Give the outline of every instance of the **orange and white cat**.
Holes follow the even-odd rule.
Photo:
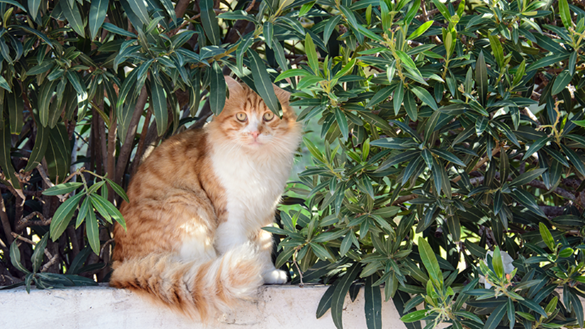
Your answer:
[[[275,86],[274,90],[284,110],[282,119],[274,115],[255,92],[231,78],[226,77],[230,95],[222,112],[201,130],[189,130],[170,138],[156,148],[140,167],[128,187],[129,203],[122,203],[121,210],[127,224],[127,232],[118,224],[114,230],[116,244],[113,255],[113,271],[110,281],[110,286],[142,292],[187,315],[205,320],[219,311],[227,311],[241,300],[253,299],[261,283],[284,284],[287,279],[286,273],[275,268],[271,260],[272,240],[270,234],[260,228],[270,225],[291,169],[294,153],[300,141],[301,128],[289,103],[289,93]]]

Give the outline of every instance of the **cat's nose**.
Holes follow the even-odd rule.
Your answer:
[[[255,139],[259,136],[260,132],[258,131],[253,131],[249,133],[251,134],[251,136]]]

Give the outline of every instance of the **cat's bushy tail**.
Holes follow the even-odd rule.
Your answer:
[[[114,262],[110,285],[117,288],[125,288],[141,293],[167,305],[172,309],[177,310],[191,317],[205,321],[218,311],[226,311],[232,308],[242,300],[250,300],[256,296],[258,287],[262,285],[261,270],[261,265],[257,251],[247,245],[228,252],[218,258],[206,261],[198,261],[182,262],[172,255],[154,254],[145,257],[126,260],[122,262]]]

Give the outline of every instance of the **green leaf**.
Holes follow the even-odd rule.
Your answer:
[[[308,244],[311,246],[311,247],[314,253],[319,259],[324,260],[331,259],[331,255],[330,254],[325,247],[324,247],[317,243],[312,242]]]
[[[427,143],[434,131],[439,119],[440,115],[440,111],[435,111],[428,120],[425,126],[425,130],[424,134],[425,140],[424,138],[425,143]]]
[[[0,147],[3,149],[0,153],[0,166],[4,175],[8,177],[12,185],[16,190],[21,189],[19,181],[15,173],[16,172],[13,166],[11,159],[10,151],[11,147],[11,140],[12,140],[10,132],[8,128],[8,122],[5,120],[3,128],[1,133],[0,131]]]
[[[525,76],[526,60],[524,59],[519,66],[514,76],[513,82],[512,85],[515,86],[519,84],[524,76]]]
[[[521,304],[538,313],[544,317],[548,317],[548,316],[542,307],[537,303],[532,300],[528,299],[523,299],[525,300],[519,300],[520,304]]]
[[[244,20],[249,21],[255,23],[256,21],[253,16],[242,10],[234,10],[236,11],[222,13],[216,17],[226,20]]]
[[[458,216],[454,215],[455,216],[449,216],[446,221],[447,227],[452,237],[453,242],[459,242],[461,238],[461,226],[460,221]]]
[[[38,166],[41,162],[45,155],[46,150],[48,145],[49,138],[47,129],[41,125],[37,125],[37,132],[34,145],[31,152],[28,162],[25,168],[24,167],[24,172],[29,172]]]
[[[62,122],[49,131],[49,143],[45,155],[46,162],[47,160],[49,178],[53,181],[57,183],[64,180],[69,172],[71,160],[71,151],[69,147],[70,143],[67,130]]]
[[[28,0],[29,15],[33,18],[33,21],[37,16],[38,12],[41,2],[40,0]]]
[[[278,99],[275,94],[273,85],[267,72],[265,64],[256,52],[250,49],[247,52],[250,59],[250,66],[252,74],[254,80],[254,84],[258,93],[262,98],[269,109],[276,115],[280,115],[280,103]]]
[[[77,182],[66,182],[68,183],[59,184],[52,187],[42,192],[44,193],[41,194],[50,196],[63,195],[73,191],[82,186],[83,186],[83,183]]]
[[[396,116],[399,113],[404,95],[403,83],[399,82],[396,89],[394,91],[393,98],[393,102],[394,112]]]
[[[320,76],[319,62],[318,57],[314,43],[310,34],[308,33],[307,32],[305,39],[305,50],[307,57],[307,61],[310,67],[315,75]]]
[[[200,7],[201,21],[205,33],[212,44],[219,46],[221,42],[219,25],[213,8],[214,2],[213,0],[201,0],[199,3]]]
[[[518,176],[510,182],[510,186],[520,186],[526,184],[539,177],[547,170],[546,168],[542,168],[540,169],[535,169],[524,173]]]
[[[544,136],[536,140],[533,144],[532,143],[522,159],[523,161],[539,150],[548,143],[551,139],[551,138],[547,136]]]
[[[405,323],[409,323],[419,321],[426,317],[427,315],[428,310],[419,310],[407,314],[401,317],[400,320]]]
[[[342,316],[344,300],[351,285],[361,270],[359,263],[355,263],[352,267],[348,269],[345,275],[339,279],[339,285],[335,289],[332,296],[331,301],[331,315],[335,326],[339,329],[343,329],[342,322]]]
[[[109,0],[92,0],[88,19],[91,38],[92,40],[95,39],[100,27],[101,27],[105,20],[106,15],[109,3]]]
[[[494,271],[494,272],[499,279],[502,279],[504,276],[504,268],[501,253],[499,247],[496,246],[496,247],[493,254],[492,260],[492,264]]]
[[[404,98],[404,107],[406,111],[408,116],[413,122],[417,121],[418,114],[418,110],[417,105],[415,101],[414,96],[410,91],[407,91]]]
[[[563,144],[561,144],[561,148],[565,154],[569,159],[570,163],[578,170],[580,174],[585,176],[585,166],[578,155],[572,150]]]
[[[97,194],[94,194],[89,196],[92,204],[98,211],[107,221],[111,222],[111,217],[122,226],[126,231],[126,224],[124,218],[120,212],[113,204],[103,197]]]
[[[484,326],[484,329],[495,329],[500,323],[507,311],[507,303],[503,303],[500,305],[491,313]]]
[[[110,23],[103,23],[102,27],[108,31],[116,34],[132,38],[136,38],[137,36],[133,33],[130,32],[126,30],[116,26]]]
[[[88,213],[88,209],[89,207],[92,212],[94,208],[90,208],[90,202],[89,198],[86,197],[79,208],[78,215],[76,220],[75,227],[76,229],[82,224],[86,217]]]
[[[451,16],[446,6],[438,0],[432,0],[432,1],[435,6],[448,22],[452,21],[451,20]]]
[[[487,96],[488,92],[488,81],[487,68],[484,56],[482,51],[478,57],[476,64],[476,70],[475,79],[478,91],[479,99],[482,106],[486,105]]]
[[[453,154],[449,152],[444,150],[431,148],[430,151],[435,154],[444,159],[455,164],[465,167],[467,165],[466,164]]]
[[[76,33],[82,37],[85,37],[84,30],[84,26],[83,19],[80,12],[76,1],[63,1],[61,4],[62,11],[70,25],[74,29]]]
[[[582,328],[584,325],[584,315],[582,303],[580,299],[576,294],[572,293],[571,293],[569,297],[573,311],[575,312],[577,319],[577,324]]]
[[[418,70],[415,63],[414,62],[409,55],[402,51],[398,50],[397,49],[396,53],[401,62],[407,67],[412,68],[410,69]]]
[[[20,87],[17,83],[13,87],[13,93],[9,93],[6,98],[7,98],[8,110],[9,114],[10,130],[11,134],[20,135],[21,131],[24,124],[24,102]]]
[[[434,252],[429,244],[423,237],[419,237],[418,242],[418,247],[420,256],[423,263],[435,287],[441,290],[443,286],[443,276],[441,271],[436,257]]]
[[[27,12],[24,6],[23,6],[19,3],[17,1],[9,0],[0,0],[0,3],[4,3],[12,5],[17,7],[21,9],[25,12]],[[31,16],[34,18],[37,16]]]
[[[391,87],[386,87],[382,89],[381,89],[372,97],[368,103],[367,102],[366,108],[370,108],[385,100],[390,96],[394,89],[394,87],[390,86]]]
[[[334,110],[335,118],[341,132],[344,139],[348,139],[349,135],[348,123],[346,118],[342,111],[337,106]]]
[[[50,226],[50,236],[53,241],[56,241],[62,234],[65,230],[69,223],[81,199],[85,194],[85,192],[81,192],[72,197],[68,199],[62,204],[59,207],[56,211],[52,219]]]
[[[266,45],[268,48],[272,49],[273,47],[272,45],[274,33],[274,28],[273,24],[269,21],[264,22],[263,30],[263,34]]]
[[[521,189],[517,189],[511,193],[514,199],[515,199],[521,204],[536,214],[542,217],[546,217],[542,210],[539,208],[535,200],[533,195],[526,191]]]
[[[488,34],[489,41],[493,52],[497,62],[500,69],[500,70],[504,70],[504,55],[502,45],[500,41],[498,36],[493,36],[495,35]]]
[[[44,251],[48,242],[49,234],[45,233],[41,240],[36,244],[34,251],[31,257],[31,260],[33,268],[33,273],[37,273],[44,258]]]
[[[168,124],[167,95],[165,96],[164,88],[158,83],[157,79],[153,79],[150,83],[150,97],[151,95],[150,104],[151,108],[155,117],[158,136],[162,136],[166,132]]]
[[[87,237],[91,248],[96,255],[99,255],[100,251],[99,228],[99,224],[92,206],[87,208],[86,230]]]
[[[223,75],[222,70],[217,61],[214,61],[212,65],[210,72],[209,70],[211,81],[210,85],[209,102],[211,110],[216,116],[220,114],[224,107],[226,98],[226,94],[227,86]]]
[[[409,36],[408,36],[407,40],[413,40],[415,39],[427,31],[433,23],[435,21],[431,20],[422,24]]]
[[[555,95],[562,91],[570,82],[572,78],[572,76],[569,72],[568,70],[564,70],[556,77],[551,90],[551,95]]]
[[[127,202],[129,203],[130,202],[128,197],[123,188],[111,180],[106,178],[105,180],[106,180],[108,184],[114,191],[116,193],[121,197]]]
[[[12,265],[20,271],[24,273],[31,273],[21,264],[20,259],[21,261],[21,256],[19,248],[17,244],[18,239],[14,239],[13,243],[11,244],[10,251],[10,258]]]
[[[410,85],[410,89],[422,102],[430,106],[433,110],[437,111],[438,107],[436,101],[426,89],[416,86],[415,86]]]
[[[544,223],[540,222],[542,223],[539,223],[539,230],[542,238],[545,243],[549,248],[551,251],[555,251],[555,246],[554,239],[552,235]]]
[[[567,0],[559,0],[558,3],[559,9],[559,13],[564,26],[568,30],[573,27],[572,21],[571,18],[571,12]]]
[[[316,318],[318,319],[323,316],[326,312],[328,310],[331,308],[331,301],[335,290],[342,280],[338,279],[330,286],[329,287],[321,298],[316,312]]]
[[[365,294],[365,303],[364,307],[365,311],[367,327],[369,329],[378,329],[382,328],[382,314],[381,316],[382,301],[380,287],[378,286],[372,286],[377,279],[377,275],[373,274],[375,275],[368,276],[365,281],[365,286],[364,290]]]
[[[337,15],[330,18],[327,22],[324,28],[323,37],[323,41],[326,45],[328,43],[329,39],[331,36],[333,31],[338,24],[340,20],[342,17],[341,15]]]

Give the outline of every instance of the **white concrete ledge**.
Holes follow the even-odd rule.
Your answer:
[[[164,328],[179,329],[216,328],[220,329],[249,328],[261,329],[276,328],[281,329],[285,328],[320,329],[335,328],[329,311],[318,320],[315,315],[318,304],[327,287],[321,286],[306,286],[302,287],[286,285],[284,286],[264,286],[260,288],[258,301],[246,303],[232,313],[224,315],[217,324],[202,325],[159,306],[153,305],[130,291],[110,288],[105,286],[95,287],[80,287],[50,290],[32,290],[28,295],[23,288],[0,291],[0,329],[17,328],[21,329],[34,328],[52,329],[57,328],[78,329],[147,329]],[[364,309],[364,294],[362,290],[353,304],[346,296],[343,317],[344,329],[366,328]],[[382,307],[382,318],[383,328],[406,329],[405,325],[400,321],[398,312],[390,299]]]

